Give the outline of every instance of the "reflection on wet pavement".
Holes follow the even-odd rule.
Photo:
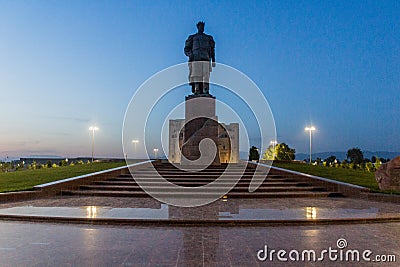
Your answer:
[[[122,199],[119,205],[106,205],[107,201],[102,197],[102,202],[97,198],[81,198],[77,204],[74,198],[58,198],[60,199],[38,200],[8,207],[4,205],[0,207],[0,216],[13,215],[56,217],[117,219],[166,220],[172,221],[176,220],[215,221],[251,221],[266,220],[271,221],[278,220],[305,220],[328,219],[351,219],[374,218],[389,218],[400,217],[399,205],[388,203],[384,203],[344,198],[289,199],[266,200],[252,199],[229,199],[225,198],[205,206],[189,208],[176,207],[161,203],[153,199]],[[99,203],[94,205],[89,203]]]

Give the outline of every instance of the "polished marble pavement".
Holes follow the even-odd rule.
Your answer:
[[[277,199],[239,199],[223,198],[208,205],[196,208],[180,208],[163,204],[151,198],[75,197],[65,196],[0,204],[0,266],[343,266],[397,266],[400,259],[400,209],[398,204],[349,198],[299,198]],[[317,253],[329,248],[337,249],[338,239],[346,239],[347,249],[363,251],[372,250],[372,256],[379,255],[394,257],[398,262],[377,263],[362,261],[333,261],[326,257],[321,261],[295,261],[281,262],[275,257],[261,262],[256,255],[267,246],[270,250],[313,250]],[[44,219],[35,222],[35,217]]]
[[[0,266],[397,266],[400,259],[400,223],[349,224],[341,225],[281,226],[253,227],[225,227],[221,226],[207,227],[153,227],[91,225],[14,222],[0,222]],[[262,261],[258,260],[257,253],[267,245],[269,249],[301,250],[311,250],[320,251],[330,247],[337,248],[337,239],[344,238],[347,242],[347,248],[360,251],[371,250],[373,255],[395,255],[397,263],[384,263],[330,261],[327,257],[322,261],[279,262],[275,257],[272,262],[268,260]]]
[[[360,220],[364,222],[369,221],[400,221],[400,209],[398,204],[379,202],[348,198],[298,198],[276,199],[234,199],[224,198],[204,206],[191,208],[184,208],[167,205],[150,198],[75,197],[57,197],[46,199],[40,199],[29,201],[4,204],[0,205],[0,219],[23,219],[30,220],[34,218],[53,221],[71,221],[83,222],[88,221],[92,222],[115,223],[133,223],[138,222],[145,224],[150,222],[165,223],[169,224],[174,223],[205,224],[209,223],[222,224],[226,222],[241,223],[297,223],[356,222]]]

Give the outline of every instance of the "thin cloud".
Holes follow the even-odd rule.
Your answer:
[[[89,123],[90,121],[90,119],[86,118],[71,117],[57,116],[53,116],[49,117],[50,119],[61,120],[71,121],[81,123]]]
[[[51,134],[49,135],[64,136],[72,136],[72,134],[71,133],[61,132],[53,132],[48,134]]]

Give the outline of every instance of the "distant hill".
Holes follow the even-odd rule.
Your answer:
[[[31,155],[24,157],[20,157],[23,158],[41,158],[56,159],[63,159],[66,157],[62,157],[57,155],[47,155],[43,154],[45,155]]]
[[[372,156],[374,156],[387,159],[387,158],[392,159],[398,156],[400,156],[400,152],[377,151],[376,152],[368,151],[367,151],[363,151],[364,157],[365,158],[371,159]],[[312,156],[313,159],[320,158],[323,160],[327,158],[332,155],[341,160],[347,159],[346,158],[347,151],[345,152],[337,151],[335,152],[327,152],[313,153]],[[309,154],[303,153],[296,153],[296,159],[299,160],[309,159]]]

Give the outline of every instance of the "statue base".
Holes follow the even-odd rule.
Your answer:
[[[185,98],[185,122],[183,135],[181,165],[195,165],[199,166],[220,165],[219,151],[218,146],[218,118],[216,115],[215,97],[209,94],[204,94],[200,95],[190,95]]]

